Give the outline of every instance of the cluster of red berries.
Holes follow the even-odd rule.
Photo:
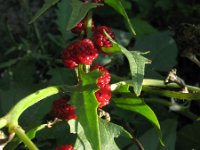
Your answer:
[[[110,84],[109,85],[111,77],[110,74],[106,68],[105,68],[101,65],[95,65],[93,66],[92,66],[90,70],[92,71],[94,70],[98,70],[98,71],[103,73],[103,75],[102,76],[98,78],[97,82],[97,86],[100,88],[95,94],[96,97],[99,103],[99,106],[97,107],[101,108],[106,105],[109,104],[109,101],[111,97],[111,93]]]
[[[74,150],[73,146],[71,145],[62,145],[58,147],[54,150]]]
[[[78,118],[75,113],[75,108],[71,105],[67,103],[70,99],[70,96],[67,95],[67,96],[61,98],[54,101],[52,106],[51,113],[53,116],[59,119],[68,121],[68,120],[72,119],[76,119]]]
[[[67,47],[64,50],[62,57],[64,64],[67,68],[73,69],[77,67],[79,64],[90,65],[91,65],[94,60],[98,57],[98,53],[101,52],[99,53],[109,54],[109,52],[104,52],[100,49],[103,47],[107,48],[112,47],[112,43],[105,34],[104,31],[108,33],[110,36],[110,37],[114,39],[114,34],[112,30],[106,26],[99,26],[96,28],[94,28],[92,42],[91,40],[86,38],[79,41],[77,41],[71,44]],[[75,33],[80,34],[80,33],[85,31],[85,25],[84,27],[81,25],[79,24],[85,24],[83,23],[78,23],[78,25],[74,28],[71,30]]]
[[[70,45],[65,49],[63,53],[63,57],[64,65],[69,68],[72,69],[73,69],[79,65],[77,64],[91,65],[94,60],[98,57],[98,51],[95,47],[92,41],[88,39],[82,39],[84,40],[74,42],[74,43]]]
[[[99,51],[100,52],[105,54],[109,54],[109,52],[104,52],[100,49],[103,48],[101,47],[108,48],[112,47],[112,43],[109,39],[105,34],[104,32],[105,32],[113,39],[115,38],[114,33],[109,27],[105,26],[99,26],[95,27],[94,24],[95,23],[92,23],[92,27],[93,35],[92,39],[94,44],[92,45],[95,45]],[[75,26],[71,31],[76,34],[81,35],[79,34],[84,33],[86,32],[85,23],[86,19],[85,18]],[[65,51],[66,51],[71,48],[72,45],[75,45],[75,43],[72,43],[71,45],[67,47]],[[66,63],[65,65],[68,67]],[[90,43],[92,42],[87,42]]]
[[[99,48],[103,47],[107,48],[112,47],[112,43],[107,37],[104,32],[104,31],[109,34],[112,39],[114,39],[114,34],[112,30],[106,26],[98,26],[94,32],[93,36],[93,40],[97,47],[98,46]]]
[[[80,64],[88,65],[92,65],[93,61],[98,57],[99,53],[107,54],[111,54],[108,52],[102,51],[102,48],[108,48],[112,47],[112,43],[108,37],[106,36],[105,32],[112,38],[114,39],[114,34],[112,30],[109,27],[105,26],[99,26],[95,27],[94,23],[92,21],[92,35],[91,39],[85,38],[81,40],[74,42],[65,48],[62,57],[65,66],[70,69],[75,69]],[[109,103],[110,97],[111,99],[110,78],[111,78],[109,73],[108,70],[101,65],[95,65],[91,67],[90,71],[96,70],[97,69],[98,71],[103,73],[103,75],[99,78],[97,82],[97,87],[98,85],[99,89],[95,94],[96,97],[99,103],[99,108],[101,108]],[[81,34],[86,35],[86,27],[87,17],[86,17],[78,23],[71,31],[76,34],[79,35]],[[100,3],[104,2],[103,1],[103,0],[93,0],[90,2]],[[86,3],[89,1],[87,0],[81,0]]]

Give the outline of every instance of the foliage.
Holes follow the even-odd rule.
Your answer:
[[[136,149],[136,147],[148,149],[183,149],[199,148],[198,138],[199,124],[199,106],[200,88],[192,86],[187,86],[190,93],[181,93],[178,85],[174,84],[164,85],[163,80],[169,70],[180,62],[178,50],[171,31],[167,27],[174,27],[181,22],[198,23],[200,11],[200,4],[196,2],[163,0],[156,1],[122,0],[105,0],[105,4],[89,3],[84,3],[79,0],[47,0],[43,3],[24,0],[15,6],[19,12],[2,13],[0,24],[1,30],[0,35],[5,38],[1,39],[0,74],[0,115],[0,127],[10,136],[14,131],[16,135],[3,149],[25,149],[25,144],[30,149],[55,149],[58,145],[70,144],[74,145],[75,149]],[[97,113],[98,104],[94,93],[100,88],[96,84],[96,79],[102,75],[96,71],[85,73],[83,65],[76,72],[63,66],[60,55],[64,48],[75,41],[82,38],[70,32],[72,28],[91,12],[93,13],[95,24],[100,25],[105,24],[111,27],[116,37],[114,41],[105,31],[105,35],[112,41],[113,48],[103,48],[104,51],[109,51],[114,54],[107,55],[101,54],[96,62],[104,65],[110,70],[112,78],[111,84],[112,98],[109,105],[102,109],[110,114],[111,122],[101,119]],[[54,100],[65,95],[69,94],[71,98],[70,102],[75,108],[78,120],[65,121],[52,123],[51,117],[52,128],[49,128],[49,113]],[[23,16],[27,17],[16,24],[14,18]],[[37,5],[37,11],[33,8]],[[197,16],[192,16],[195,12]],[[80,77],[82,82],[78,81]]]

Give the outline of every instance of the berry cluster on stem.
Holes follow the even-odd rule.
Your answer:
[[[99,103],[99,108],[101,108],[109,104],[109,101],[111,97],[111,92],[110,83],[111,77],[109,71],[103,66],[99,64],[94,64],[94,62],[98,57],[100,53],[106,55],[112,53],[108,51],[104,52],[101,48],[108,48],[112,47],[112,43],[106,35],[105,32],[112,38],[114,39],[114,32],[108,27],[104,25],[95,26],[95,23],[93,22],[91,12],[88,12],[88,15],[83,18],[75,27],[71,29],[71,33],[72,32],[78,36],[85,37],[80,40],[78,40],[72,43],[65,48],[62,54],[62,59],[65,67],[69,68],[70,69],[75,69],[79,67],[80,65],[91,66],[89,70],[84,70],[86,74],[87,72],[96,70],[99,72],[103,73],[103,75],[97,79],[97,85],[99,89],[99,90],[95,92],[95,94],[96,98]],[[81,0],[85,3],[91,2],[96,3],[102,3],[105,1],[101,0],[90,0],[92,1],[85,0]],[[66,120],[69,118],[64,118],[64,117],[60,115],[60,118]]]
[[[108,54],[111,52],[103,52],[101,48],[103,47],[107,48],[112,47],[112,43],[105,34],[104,32],[109,33],[110,37],[114,39],[114,34],[112,30],[109,27],[105,26],[95,26],[93,20],[89,27],[87,25],[87,19],[92,19],[87,16],[77,24],[71,31],[77,35],[84,34],[86,35],[87,28],[91,29],[92,35],[91,39],[85,38],[81,40],[77,41],[76,41],[68,46],[64,49],[62,57],[64,65],[69,69],[73,69],[78,68],[79,64],[88,65],[92,65],[94,60],[98,57],[99,53]],[[109,101],[111,97],[111,91],[109,81],[110,83],[110,78],[111,78],[108,70],[101,65],[93,65],[90,70],[91,71],[96,70],[97,68],[98,71],[103,73],[103,75],[97,79],[97,85],[99,89],[95,94],[96,97],[99,103],[99,108],[101,108],[109,103]],[[92,2],[98,3],[102,3],[104,1],[102,0],[93,0]],[[86,3],[89,1],[85,0],[81,0]]]
[[[52,107],[51,111],[51,115],[53,115],[53,117],[63,120],[67,121],[71,119],[76,119],[78,118],[75,113],[75,108],[71,105],[67,103],[70,99],[70,96],[66,95],[66,96],[61,98],[54,101]]]

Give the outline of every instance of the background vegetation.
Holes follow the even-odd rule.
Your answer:
[[[73,41],[76,38],[74,34],[66,30],[66,23],[69,17],[70,8],[68,8],[68,0],[63,0],[48,11],[35,22],[31,24],[28,24],[33,15],[44,3],[38,0],[33,1],[25,0],[18,1],[10,0],[5,1],[1,0],[0,13],[1,11],[0,23],[0,116],[6,114],[9,110],[18,100],[35,91],[50,85],[67,84],[75,84],[76,80],[73,72],[64,67],[60,58],[61,53],[68,43]],[[168,72],[172,67],[176,67],[180,76],[188,84],[199,86],[200,82],[200,68],[186,58],[180,57],[180,52],[173,37],[175,29],[182,23],[200,24],[200,3],[196,0],[131,0],[121,0],[130,18],[137,35],[135,38],[132,38],[122,18],[108,6],[95,11],[94,18],[96,24],[103,24],[107,25],[113,29],[115,33],[117,41],[127,48],[141,50],[151,52],[145,56],[152,60],[152,64],[147,66],[144,78],[162,79],[166,78],[158,72]],[[146,101],[155,112],[160,122],[166,146],[168,150],[180,149],[184,150],[193,149],[200,149],[199,139],[200,135],[200,123],[193,119],[200,115],[200,102],[196,101],[190,102],[181,101],[181,106],[184,106],[189,113],[183,113],[177,112],[165,105],[159,104],[156,102]],[[106,108],[110,112],[112,121],[121,124],[128,120],[133,128],[135,133],[143,145],[149,150],[161,149],[157,136],[151,125],[143,118],[131,112],[113,109],[112,104]],[[66,129],[66,124],[64,123],[56,126],[50,130],[46,129],[38,133],[36,139],[36,143],[42,149],[49,149],[66,142],[73,143],[74,138],[67,134],[63,137],[62,131]],[[30,129],[41,123],[50,110],[52,101],[56,99],[59,95],[50,98],[35,105],[25,112],[20,121],[25,129]],[[124,77],[129,77],[129,70],[126,59],[121,55],[117,54],[113,56],[102,57],[99,61],[107,65],[110,71],[114,74]],[[170,102],[172,99],[161,97],[156,97]],[[154,99],[155,95],[144,95],[150,99]],[[122,147],[125,142],[121,138],[120,142]],[[17,149],[22,149],[24,145],[20,145]]]

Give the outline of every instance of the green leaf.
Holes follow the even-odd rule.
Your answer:
[[[69,30],[76,26],[81,20],[85,17],[89,10],[93,9],[91,8],[95,8],[100,5],[102,4],[94,3],[84,3],[79,0],[71,0],[71,8],[72,6],[71,10],[72,9],[69,20],[67,24],[67,30]]]
[[[68,123],[70,127],[70,133],[77,134],[77,138],[75,144],[74,143],[74,148],[80,150],[84,150],[84,148],[87,148],[87,150],[92,150],[92,148],[88,140],[87,139],[83,128],[79,122],[74,120],[69,120]]]
[[[76,80],[78,79],[75,79],[76,77],[75,71],[67,68],[56,68],[54,69],[49,70],[49,72],[47,74],[51,76],[51,78],[49,82],[50,85],[57,85],[61,84],[59,85],[65,84],[70,85],[74,85],[78,82]]]
[[[104,120],[100,119],[99,121],[100,131],[101,139],[101,143],[102,149],[109,150],[115,150],[119,149],[115,142],[114,138],[116,138],[120,136],[121,134],[125,134],[127,137],[131,138],[132,136],[122,127],[110,122],[108,122]]]
[[[122,30],[114,29],[112,27],[112,29],[115,34],[115,38],[118,43],[119,41],[119,44],[126,47],[127,46],[128,46],[131,41],[132,37],[132,34],[128,32],[126,32]]]
[[[58,0],[46,0],[42,7],[42,8],[39,9],[29,22],[30,25],[32,23],[37,19],[45,12],[51,7],[60,1]]]
[[[142,99],[138,98],[134,98],[130,92],[128,88],[130,87],[127,85],[122,85],[116,90],[119,94],[123,94],[123,96],[121,97],[113,97],[112,99],[117,107],[127,110],[128,110],[132,111],[141,115],[151,122],[153,124],[159,135],[160,141],[162,145],[164,145],[162,141],[162,135],[159,122],[154,112]]]
[[[99,124],[101,140],[101,149],[110,150],[119,150],[119,149],[115,142],[114,138],[116,138],[120,136],[121,134],[125,134],[127,137],[131,138],[131,135],[125,130],[122,127],[110,122],[104,121],[106,120],[99,119]],[[78,137],[75,144],[75,149],[82,150],[84,150],[86,147],[87,149],[88,150],[93,150],[90,145],[90,144],[87,139],[84,132],[83,127],[77,121],[71,120],[69,121],[70,129],[71,133],[76,133]]]
[[[133,23],[133,26],[137,34],[136,36],[139,37],[145,36],[146,35],[158,33],[158,30],[155,28],[150,24],[146,21],[138,17],[134,17],[136,18],[131,19],[131,23]]]
[[[132,34],[135,36],[136,34],[134,30],[127,14],[120,0],[105,0],[105,3],[112,7],[114,9],[121,15],[125,18],[125,19]]]
[[[71,96],[71,103],[75,106],[76,112],[77,117],[78,115],[78,120],[83,128],[85,135],[91,145],[92,148],[96,150],[100,150],[100,136],[98,118],[97,111],[98,103],[94,94],[98,89],[97,85],[96,84],[96,80],[101,74],[96,71],[94,71],[87,74],[81,74],[81,79],[82,83],[80,86],[79,90],[75,91]]]
[[[178,50],[176,44],[172,37],[171,33],[168,31],[164,31],[166,32],[157,32],[159,33],[149,35],[144,37],[140,37],[136,38],[136,42],[134,47],[132,48],[137,49],[138,49],[142,51],[147,49],[151,52],[147,55],[150,60],[152,60],[152,64],[148,66],[147,66],[145,71],[146,73],[146,77],[151,78],[164,79],[155,71],[165,71],[167,72],[178,63],[176,61]]]
[[[142,89],[142,84],[144,76],[145,64],[146,64],[150,61],[149,60],[139,54],[138,52],[134,51],[129,51],[125,49],[122,49],[122,53],[126,56],[129,62],[129,63],[131,74],[132,79],[133,83],[134,90],[136,94],[136,95],[140,95],[140,93]]]
[[[144,133],[139,139],[139,140],[142,144],[144,147],[144,149],[153,150],[175,150],[176,142],[176,136],[177,120],[169,119],[162,121],[160,124],[162,128],[163,138],[163,142],[164,140],[165,146],[163,147],[161,146],[158,139],[156,137],[156,133],[154,129],[153,128]],[[131,149],[136,149],[136,147],[131,147]],[[181,145],[185,145],[182,141]],[[184,148],[179,148],[182,150],[183,150],[185,149]],[[186,150],[191,149],[193,148],[187,148]],[[195,131],[197,131],[196,129]],[[177,149],[179,149],[178,147]]]
[[[192,149],[196,149],[196,150],[200,149],[199,136],[200,138],[200,122],[195,122],[191,124],[185,126],[181,129],[180,130],[177,135],[177,143],[176,148],[178,149],[185,150]]]
[[[57,20],[56,18],[56,23],[58,27],[58,29],[62,34],[62,35],[65,40],[68,39],[72,38],[74,35],[73,33],[66,30],[66,27],[69,21],[70,15],[72,11],[71,2],[71,0],[63,0],[59,3],[58,4],[58,9],[56,10]]]
[[[133,82],[134,91],[137,96],[141,94],[140,93],[142,89],[142,84],[144,76],[145,64],[150,63],[150,60],[149,60],[141,55],[140,52],[134,51],[130,51],[123,47],[113,40],[112,39],[107,33],[105,33],[108,38],[112,41],[112,47],[108,48],[102,48],[103,51],[108,52],[121,52],[125,55],[128,60],[131,73],[132,82]]]

